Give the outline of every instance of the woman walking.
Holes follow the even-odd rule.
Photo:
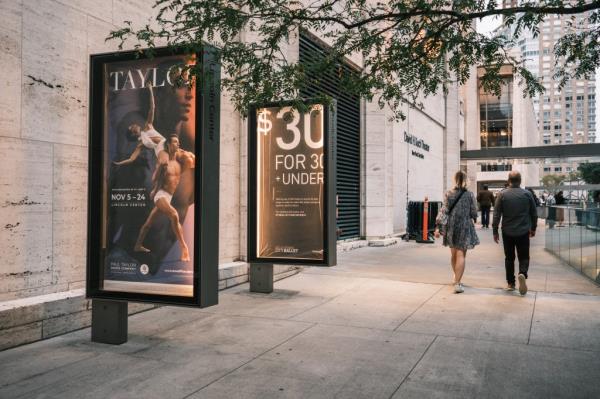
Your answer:
[[[443,234],[443,245],[451,248],[451,264],[454,274],[454,287],[455,293],[460,293],[464,292],[464,288],[461,282],[465,267],[465,261],[467,250],[473,248],[480,243],[475,230],[474,223],[477,218],[477,206],[474,194],[467,190],[467,178],[465,172],[459,171],[454,176],[455,187],[447,192],[444,197],[443,206],[439,214],[436,222],[437,228],[435,232],[436,238]]]

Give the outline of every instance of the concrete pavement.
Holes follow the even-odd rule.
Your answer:
[[[119,346],[91,343],[89,329],[0,352],[0,398],[421,398],[585,398],[600,397],[600,288],[543,250],[543,235],[534,241],[529,283],[530,292],[526,297],[503,291],[504,277],[501,248],[492,242],[490,230],[478,231],[483,244],[467,254],[466,292],[458,295],[451,292],[448,250],[437,244],[400,243],[387,248],[364,248],[339,254],[339,266],[327,269],[305,268],[302,273],[275,283],[276,291],[270,295],[249,293],[247,284],[220,292],[220,305],[202,310],[164,307],[129,317],[129,343]]]

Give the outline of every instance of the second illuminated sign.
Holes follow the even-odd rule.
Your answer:
[[[326,169],[331,162],[327,150],[330,115],[322,104],[310,104],[306,110],[302,113],[290,106],[266,106],[253,109],[251,116],[255,129],[251,129],[251,139],[254,155],[250,169],[254,169],[255,180],[251,181],[251,202],[256,210],[249,225],[253,229],[250,258],[266,260],[288,260],[292,263],[308,263],[327,264],[329,256],[327,245],[331,238],[328,233],[332,223],[328,219],[328,200],[332,198],[327,186],[329,175]]]

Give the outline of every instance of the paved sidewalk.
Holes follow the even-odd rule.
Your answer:
[[[484,244],[468,254],[464,294],[453,294],[449,282],[448,250],[438,245],[403,243],[387,248],[364,248],[339,255],[339,266],[328,269],[307,268],[301,274],[275,283],[276,291],[269,295],[249,293],[247,284],[221,292],[219,305],[205,310],[165,307],[129,317],[129,342],[117,347],[90,342],[88,329],[0,353],[0,398],[434,398],[600,398],[600,288],[543,250],[543,236],[535,239],[529,283],[531,291],[525,297],[503,291],[504,277],[501,249],[492,242],[490,231],[478,231]]]

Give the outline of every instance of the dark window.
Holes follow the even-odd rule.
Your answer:
[[[512,169],[512,165],[510,164],[481,164],[481,171],[484,172],[511,171]]]
[[[485,92],[481,87],[479,93],[480,115],[480,136],[482,148],[493,147],[508,147],[512,146],[512,90],[513,82],[512,77],[504,78],[501,89],[500,96]]]

